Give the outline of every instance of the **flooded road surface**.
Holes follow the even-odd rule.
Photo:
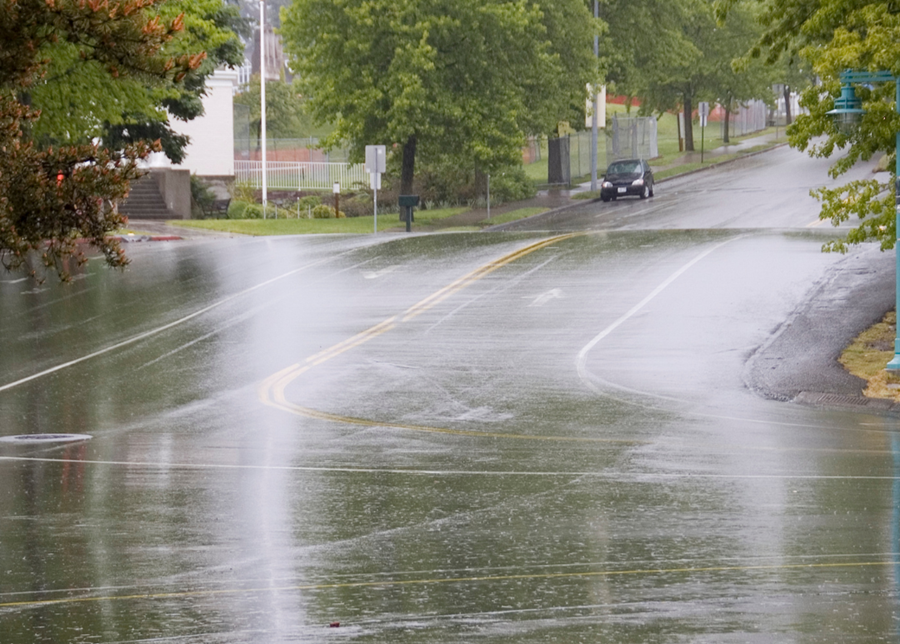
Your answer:
[[[8,277],[0,287],[0,435],[89,434],[91,439],[65,443],[0,441],[0,641],[6,644],[41,642],[866,642],[898,642],[900,455],[897,416],[815,408],[763,399],[744,386],[748,364],[804,303],[841,275],[885,260],[873,247],[842,256],[820,254],[822,235],[806,229],[771,230],[740,228],[258,239],[136,245],[126,274],[110,273],[94,262],[71,287],[37,286]]]

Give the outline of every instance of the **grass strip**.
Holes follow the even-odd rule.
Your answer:
[[[867,381],[868,385],[864,393],[866,397],[889,399],[900,402],[900,385],[895,376],[889,375],[884,366],[894,357],[894,340],[896,336],[896,312],[891,311],[878,323],[861,333],[841,354],[839,361],[850,373]]]
[[[167,223],[178,226],[223,232],[257,236],[268,236],[314,234],[362,234],[374,232],[374,216],[337,219],[246,219],[240,220],[218,219],[194,220],[172,220]],[[445,209],[416,211],[414,227],[418,223],[427,224],[466,211],[465,207]],[[398,213],[379,215],[378,220],[378,231],[405,227],[404,223],[399,221]]]

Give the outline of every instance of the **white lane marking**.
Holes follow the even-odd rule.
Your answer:
[[[559,471],[502,471],[398,469],[308,466],[245,465],[204,463],[177,463],[134,461],[117,461],[30,457],[0,456],[0,462],[26,462],[78,464],[188,470],[248,470],[334,473],[395,474],[418,476],[534,476],[557,477],[594,477],[620,482],[629,482],[655,484],[660,480],[697,479],[722,480],[835,480],[900,481],[900,476],[858,475],[774,474],[742,474],[633,472]]]
[[[54,373],[137,342],[182,324],[238,298],[283,279],[308,269],[334,260],[352,251],[347,251],[337,255],[310,263],[275,277],[226,297],[212,304],[179,319],[164,325],[137,335],[89,354],[55,366],[19,380],[0,386],[0,392],[13,388],[31,381]]]
[[[635,315],[689,269],[710,254],[722,247],[747,235],[740,235],[718,244],[704,251],[677,270],[658,286],[648,295],[630,310],[594,337],[577,355],[575,363],[579,378],[586,384],[590,384],[591,375],[586,366],[587,355],[598,343]]]
[[[365,279],[376,279],[384,276],[396,270],[400,266],[394,265],[378,271],[367,271],[362,274]]]
[[[555,288],[551,290],[541,294],[534,298],[534,299],[528,307],[543,306],[554,299],[560,299],[564,297],[562,290],[558,288]],[[529,299],[529,295],[522,299]]]

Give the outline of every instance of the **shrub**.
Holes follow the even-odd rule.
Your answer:
[[[192,217],[201,219],[209,216],[213,209],[216,201],[216,195],[203,180],[195,175],[191,175],[190,180],[190,184],[192,200]]]
[[[349,217],[371,216],[373,213],[372,197],[365,193],[364,193],[345,199],[341,199],[341,204],[344,208],[344,213]]]
[[[233,185],[231,191],[234,199],[248,203],[255,202],[256,197],[255,196],[256,190],[247,182],[240,182],[236,181]]]
[[[243,219],[263,219],[263,207],[261,204],[257,204],[249,204],[248,205],[243,214]]]
[[[319,204],[312,209],[312,217],[316,219],[326,219],[335,217],[334,210],[333,208],[324,204]]]
[[[526,174],[522,165],[508,168],[491,176],[491,203],[503,203],[513,201],[519,201],[532,198],[537,194],[536,184]]]
[[[301,198],[297,201],[300,205],[301,209],[309,207],[309,208],[313,208],[318,205],[322,203],[320,196],[310,195]]]
[[[244,218],[244,212],[250,204],[246,202],[233,199],[229,204],[227,212],[227,219],[240,219]]]

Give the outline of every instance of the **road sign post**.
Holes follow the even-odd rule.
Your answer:
[[[698,112],[700,120],[701,134],[701,165],[704,159],[705,139],[705,126],[706,128],[709,112],[709,102],[700,102],[698,105]]]
[[[386,146],[382,145],[365,146],[365,169],[370,175],[370,185],[373,190],[374,224],[374,233],[377,233],[377,191],[381,186],[381,174],[385,172],[386,168]]]

